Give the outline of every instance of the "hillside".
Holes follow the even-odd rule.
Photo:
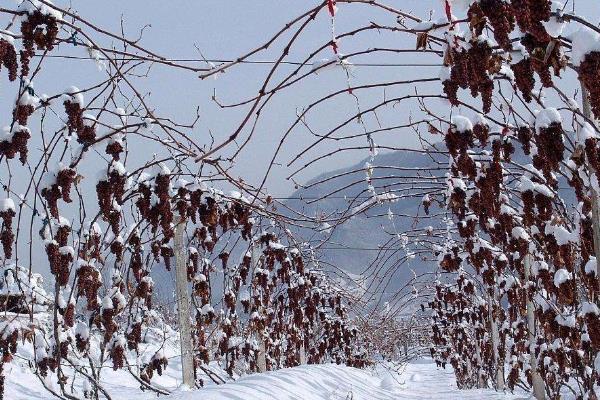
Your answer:
[[[399,235],[416,227],[437,226],[442,218],[416,219],[409,216],[425,215],[421,206],[422,194],[427,192],[416,187],[417,196],[406,198],[393,202],[384,202],[354,216],[332,230],[330,241],[320,252],[323,261],[339,267],[352,274],[361,274],[378,255],[378,247],[385,243],[395,234]],[[370,160],[366,159],[357,164],[337,170],[324,173],[308,182],[305,187],[329,177],[340,176],[325,184],[297,190],[286,203],[286,206],[310,216],[321,215],[340,215],[349,208],[354,210],[370,198],[365,177],[365,163]],[[418,168],[430,168],[435,161],[430,155],[414,152],[389,152],[377,156],[371,163],[374,167],[372,180],[378,195],[388,190],[400,197],[407,193],[407,184],[413,181],[415,176],[425,176],[424,172]],[[413,269],[417,274],[435,269],[433,261],[417,257],[395,269],[385,291],[391,294],[414,276]],[[319,237],[313,237],[315,243],[327,238],[327,232],[323,232]],[[345,188],[331,196],[323,197],[336,188]],[[310,237],[312,232],[297,230],[306,237]],[[440,155],[435,159],[443,165],[447,164]],[[405,249],[395,255],[396,259],[405,255]],[[394,215],[393,219],[387,218],[390,211]],[[400,171],[394,167],[414,170]],[[400,189],[398,183],[404,184]],[[406,250],[410,251],[410,243]]]

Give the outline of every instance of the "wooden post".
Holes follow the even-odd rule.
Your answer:
[[[496,296],[496,288],[495,290],[493,299],[491,295],[488,300],[489,306],[489,313],[492,335],[492,345],[494,353],[494,357],[496,364],[496,374],[495,378],[496,382],[496,390],[500,390],[503,391],[505,387],[504,368],[504,360],[501,360],[499,354],[499,347],[500,343],[499,334],[497,323],[495,318],[493,312],[494,301]]]
[[[259,352],[257,362],[257,367],[259,372],[261,373],[266,372],[267,369],[266,364],[266,349],[265,344],[263,339],[259,334],[258,338],[259,346]]]
[[[529,351],[530,355],[529,360],[532,377],[532,387],[533,395],[536,400],[545,400],[545,385],[537,367],[537,358],[535,354],[536,329],[535,320],[535,310],[533,302],[527,293],[526,314],[527,312],[527,323],[529,334]],[[531,272],[531,254],[528,253],[525,257],[524,262],[525,281],[528,285]]]
[[[187,252],[184,247],[185,221],[182,217],[176,227],[174,241],[174,250],[176,265],[176,290],[178,313],[182,370],[182,374],[183,384],[191,388],[195,387],[191,332],[190,313],[190,307],[188,293],[187,270]]]
[[[592,185],[590,184],[592,209],[592,221],[594,245],[594,250],[596,257],[597,267],[597,271],[600,271],[600,208],[598,200],[598,194]],[[596,120],[592,113],[589,101],[589,94],[583,83],[581,84],[582,92],[583,115],[590,120],[591,120],[594,125],[597,126]],[[586,165],[590,173],[590,181],[592,176],[595,171],[589,163],[586,155]]]
[[[300,365],[304,365],[307,363],[306,356],[306,350],[304,344],[305,343],[302,343],[299,352],[299,361]]]
[[[259,351],[257,359],[257,368],[260,373],[267,371],[266,362],[266,347],[263,336],[259,334],[254,336],[258,342],[259,346]],[[253,243],[251,253],[251,261],[254,271],[258,265],[259,259],[259,251]]]

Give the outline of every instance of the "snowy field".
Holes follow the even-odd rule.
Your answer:
[[[190,394],[180,394],[172,397],[178,400],[298,400],[406,400],[455,399],[476,400],[525,399],[521,397],[480,390],[457,391],[452,370],[440,370],[430,361],[425,362],[409,364],[401,375],[390,373],[384,370],[367,371],[336,365],[309,365],[258,375],[253,375],[242,378],[234,383],[219,387],[213,387]]]
[[[362,370],[336,365],[309,365],[261,374],[250,375],[224,385],[212,386],[197,391],[187,391],[175,390],[170,396],[161,398],[177,400],[348,400],[423,400],[436,399],[493,400],[524,399],[528,397],[499,393],[489,390],[458,391],[452,371],[439,369],[428,359],[409,364],[401,373],[391,373],[381,367],[375,370]],[[15,400],[29,400],[50,398],[36,377],[25,368],[20,368],[15,362],[7,370],[6,399]],[[139,387],[130,376],[123,372],[106,371],[104,382],[113,399],[157,399],[156,394],[150,393],[141,394]],[[160,380],[163,385],[173,388],[177,385],[178,364],[174,363]]]

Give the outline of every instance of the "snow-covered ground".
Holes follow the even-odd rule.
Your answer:
[[[172,396],[174,400],[348,400],[427,400],[433,399],[492,400],[524,399],[526,397],[500,393],[489,390],[458,391],[452,371],[438,369],[429,359],[407,365],[401,374],[391,373],[384,369],[370,370],[362,370],[336,365],[309,365],[241,378],[235,382],[223,386],[213,387],[191,393],[180,393]]]
[[[224,385],[212,386],[193,391],[176,390],[168,397],[161,397],[166,399],[181,400],[353,400],[420,400],[430,399],[493,400],[525,399],[527,397],[500,393],[489,390],[458,391],[452,371],[439,369],[430,360],[422,360],[407,365],[399,374],[382,368],[362,370],[336,365],[309,365],[267,373],[250,375]],[[12,362],[7,371],[6,399],[18,400],[50,399],[36,376]],[[124,372],[106,371],[103,380],[114,399],[157,399],[156,394],[139,391],[139,387],[133,379]],[[174,362],[161,380],[161,384],[174,388],[178,381],[179,364]]]

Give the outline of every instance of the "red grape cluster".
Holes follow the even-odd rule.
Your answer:
[[[487,18],[493,29],[494,36],[500,47],[506,50],[510,50],[512,46],[509,36],[515,26],[515,22],[514,11],[510,3],[504,0],[481,0],[472,4],[468,14],[471,26],[475,28],[475,33],[479,36],[482,32],[485,25],[485,18]]]
[[[18,152],[19,154],[19,159],[23,165],[26,163],[28,151],[27,144],[31,136],[28,128],[21,126],[16,130],[14,131],[10,140],[6,140],[0,141],[0,155],[4,156],[8,159],[13,159]]]
[[[587,54],[581,63],[579,69],[579,77],[589,94],[590,105],[596,118],[600,118],[600,85],[598,84],[600,77],[600,52],[594,51]]]
[[[15,215],[15,211],[11,209],[6,209],[8,210],[0,211],[0,217],[2,220],[2,228],[0,232],[0,239],[3,248],[5,259],[10,259],[12,256],[12,247],[14,239],[14,236],[12,228],[12,222]]]
[[[6,67],[8,71],[8,76],[10,81],[14,81],[17,77],[18,69],[17,57],[15,49],[12,43],[4,39],[0,39],[0,70],[2,65]]]
[[[31,58],[35,54],[34,45],[40,50],[46,50],[51,51],[54,47],[54,43],[57,37],[59,30],[57,19],[53,15],[41,13],[37,10],[27,15],[21,24],[22,39],[24,50],[21,51],[21,76],[25,77],[29,75],[29,62]]]
[[[541,41],[546,41],[550,40],[550,37],[546,31],[542,23],[544,21],[549,21],[551,14],[551,0],[512,0],[512,3],[516,20],[519,27],[522,31],[530,33]]]
[[[458,51],[450,49],[452,53],[452,65],[449,79],[443,82],[444,90],[450,102],[454,105],[460,105],[457,96],[457,92],[458,88],[466,89],[469,88],[473,97],[477,97],[481,93],[483,104],[483,111],[487,113],[491,110],[492,96],[494,85],[489,73],[497,68],[497,60],[493,56],[491,47],[488,42],[472,39],[468,50],[462,49]]]

